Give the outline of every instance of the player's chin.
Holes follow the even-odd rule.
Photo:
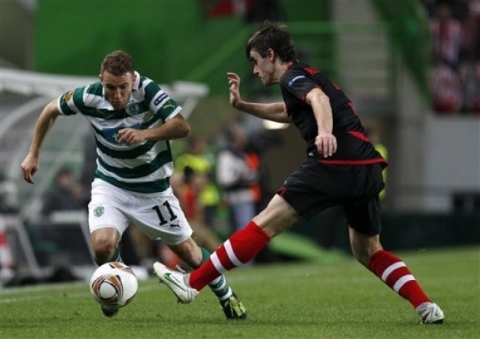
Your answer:
[[[274,83],[268,79],[264,78],[260,78],[260,79],[264,86],[270,86]]]
[[[122,102],[123,103],[112,103],[112,107],[117,110],[121,110],[125,108],[126,106],[126,104]]]

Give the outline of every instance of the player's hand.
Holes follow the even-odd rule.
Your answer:
[[[126,128],[119,130],[117,133],[117,141],[121,144],[132,145],[140,143],[144,141],[145,141],[142,130],[139,130],[131,128]]]
[[[337,148],[337,141],[335,137],[332,133],[328,132],[322,132],[316,137],[315,142],[315,144],[319,153],[321,154],[326,158],[331,156],[336,152]]]
[[[28,153],[24,160],[22,161],[21,165],[22,173],[24,180],[28,182],[29,183],[33,184],[33,177],[36,172],[37,172],[38,168],[38,156],[34,156],[32,153]]]
[[[241,100],[240,91],[239,89],[241,80],[237,73],[227,72],[229,86],[230,96],[229,94],[230,100],[230,104],[236,109]]]

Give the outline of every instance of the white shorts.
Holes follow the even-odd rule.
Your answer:
[[[154,196],[140,196],[133,193],[116,187],[100,179],[95,179],[92,184],[91,196],[91,200],[88,206],[89,212],[89,227],[90,233],[96,230],[107,227],[114,227],[121,235],[125,231],[130,224],[134,224],[145,234],[150,238],[154,240],[161,240],[168,245],[176,245],[188,239],[192,234],[192,230],[181,208],[178,200],[173,193],[171,188]]]

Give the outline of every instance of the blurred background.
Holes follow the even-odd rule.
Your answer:
[[[244,49],[246,40],[266,20],[287,22],[300,59],[317,67],[340,85],[353,102],[377,149],[388,158],[390,164],[385,174],[387,187],[383,194],[383,245],[390,250],[422,249],[480,244],[480,0],[413,0],[393,1],[371,0],[105,0],[99,1],[7,0],[0,2],[0,277],[3,285],[9,286],[50,281],[85,279],[94,268],[90,250],[86,210],[95,163],[94,141],[86,121],[80,117],[59,118],[44,144],[39,171],[34,186],[25,183],[21,178],[20,164],[27,152],[36,119],[45,104],[65,91],[96,81],[102,59],[109,52],[122,48],[132,56],[138,71],[156,81],[180,103],[193,128],[192,138],[173,142],[177,173],[171,181],[201,244],[212,249],[242,224],[245,214],[239,214],[231,195],[231,184],[222,155],[234,149],[243,154],[245,171],[237,175],[247,178],[253,212],[261,209],[288,175],[304,158],[304,144],[295,128],[264,122],[232,110],[228,102],[227,71],[237,72],[242,78],[242,95],[251,101],[281,101],[278,88],[266,88],[254,77]],[[350,254],[345,221],[337,209],[331,209],[312,220],[275,239],[253,264],[261,264],[289,260],[313,260],[324,262]],[[159,259],[173,265],[178,262],[159,241],[150,241],[131,227],[122,240],[122,257],[141,272],[148,270],[152,261]]]

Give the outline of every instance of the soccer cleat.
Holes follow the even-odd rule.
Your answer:
[[[235,294],[232,294],[230,297],[225,300],[220,301],[220,304],[227,319],[245,319],[247,318],[247,314],[246,309],[244,306]]]
[[[443,324],[444,322],[444,314],[443,312],[437,304],[429,302],[424,302],[416,308],[417,313],[418,313],[422,320],[421,324]]]
[[[106,317],[114,317],[118,312],[119,308],[106,308],[102,306],[101,309],[103,313]]]
[[[164,283],[177,297],[179,302],[186,304],[191,302],[196,297],[199,292],[193,288],[189,287],[185,281],[188,276],[184,273],[169,269],[169,268],[158,262],[154,262],[153,267],[154,271],[160,280],[160,282]]]

